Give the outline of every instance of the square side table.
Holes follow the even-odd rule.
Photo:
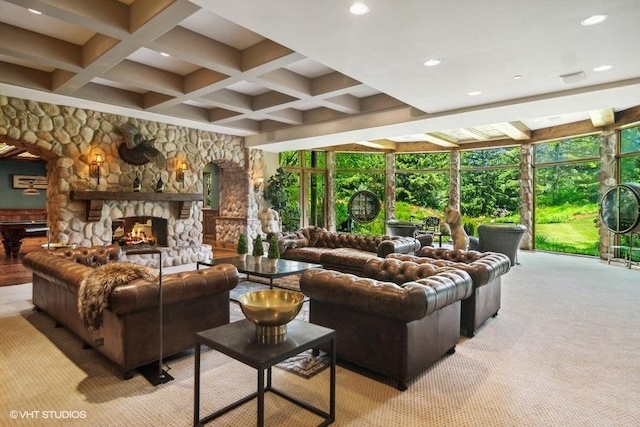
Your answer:
[[[259,343],[255,338],[255,325],[246,319],[215,328],[196,333],[194,396],[194,426],[200,426],[228,412],[257,397],[257,426],[264,427],[264,394],[269,391],[325,419],[319,426],[327,426],[335,421],[335,400],[336,334],[334,330],[299,320],[293,320],[287,324],[287,338],[284,342],[273,345]],[[200,419],[200,379],[201,345],[205,345],[247,365],[258,370],[257,391]],[[298,399],[272,386],[272,367],[281,362],[306,350],[314,348],[326,342],[330,343],[330,356],[329,413]],[[265,386],[265,369],[267,373]]]

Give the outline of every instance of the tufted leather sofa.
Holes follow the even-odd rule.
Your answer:
[[[65,326],[117,365],[125,379],[132,378],[136,368],[158,360],[159,352],[159,282],[136,278],[128,284],[116,287],[109,298],[108,308],[104,311],[102,326],[94,332],[85,328],[77,309],[78,289],[82,280],[98,266],[124,259],[119,245],[110,245],[52,251],[39,251],[28,253],[22,263],[33,271],[33,303],[36,308],[49,314],[61,325]],[[229,291],[235,287],[239,280],[237,269],[229,263],[195,271],[162,275],[163,317],[163,358],[194,347],[196,332],[229,323]]]
[[[419,241],[411,237],[391,236],[367,236],[351,233],[330,232],[323,228],[315,227],[307,227],[292,233],[278,234],[278,240],[282,258],[292,260],[321,264],[327,269],[340,271],[345,273],[360,274],[367,260],[374,257],[384,257],[392,253],[413,254],[420,250],[421,245]]]
[[[482,253],[475,251],[467,251],[455,249],[423,247],[420,252],[420,256],[400,255],[392,254],[388,257],[420,264],[428,264],[436,267],[457,269],[465,271],[470,275],[473,283],[473,293],[471,297],[462,301],[461,314],[461,332],[469,337],[473,337],[478,328],[489,318],[497,316],[501,303],[501,276],[508,272],[511,267],[510,259],[504,254],[489,252]]]
[[[396,381],[398,389],[405,390],[410,379],[431,363],[446,353],[452,354],[460,336],[460,302],[472,294],[472,283],[469,275],[463,271],[451,269],[439,271],[429,277],[399,284],[327,270],[311,269],[303,273],[300,282],[301,291],[310,298],[309,321],[335,330],[337,335],[337,356],[342,359],[390,377]]]

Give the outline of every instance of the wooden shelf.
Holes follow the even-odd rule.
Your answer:
[[[198,193],[166,193],[144,192],[127,192],[105,191],[70,191],[70,199],[74,201],[85,201],[85,221],[99,221],[101,218],[102,207],[106,201],[142,201],[175,202],[178,206],[180,219],[185,219],[189,217],[190,210],[194,202],[203,201],[203,195]]]

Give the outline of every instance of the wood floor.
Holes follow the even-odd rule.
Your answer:
[[[36,250],[41,250],[41,245],[47,243],[46,237],[31,237],[29,238],[24,238],[23,241],[18,258],[14,258],[10,255],[6,255],[3,247],[0,256],[0,286],[6,286],[27,283],[31,282],[31,271],[26,268],[22,265],[22,259],[26,253]]]
[[[3,247],[0,256],[0,286],[7,286],[28,283],[32,282],[31,271],[22,265],[22,258],[28,253],[35,250],[41,250],[41,246],[47,242],[46,237],[31,237],[24,239],[18,258],[14,258],[9,255],[5,255]],[[235,250],[219,248],[215,248],[214,253],[214,258],[220,258],[236,256]]]

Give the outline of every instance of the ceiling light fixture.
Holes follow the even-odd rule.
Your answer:
[[[427,67],[431,67],[439,65],[441,62],[440,60],[436,59],[429,59],[422,64]]]
[[[597,67],[592,70],[595,72],[600,72],[607,71],[613,68],[609,65],[603,65],[598,67]]]
[[[472,91],[467,93],[468,96],[477,96],[482,94],[482,92],[480,91]]]
[[[28,11],[32,13],[37,15],[41,15],[43,13],[39,11],[34,9],[29,8]]]
[[[607,16],[605,15],[593,15],[581,21],[581,25],[586,26],[590,26],[598,24],[606,20]]]
[[[522,75],[517,75],[513,76],[513,79],[516,80],[522,79]]]
[[[352,4],[349,9],[350,13],[354,14],[355,15],[363,15],[369,12],[370,10],[369,6],[363,3],[359,2]]]
[[[171,55],[165,52],[160,52],[161,56],[168,57]]]

